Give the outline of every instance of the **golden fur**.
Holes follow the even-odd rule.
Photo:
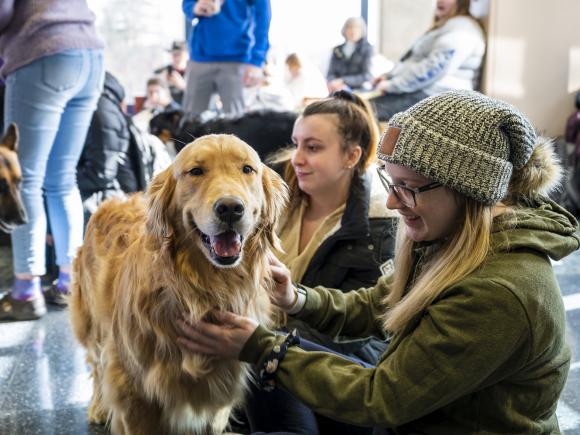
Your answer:
[[[91,218],[87,228],[84,244],[75,260],[70,305],[72,325],[77,338],[85,346],[94,381],[93,397],[89,407],[89,421],[102,423],[109,419],[113,434],[218,434],[225,428],[230,412],[242,399],[247,377],[247,366],[239,361],[214,359],[198,354],[184,353],[176,344],[178,319],[199,320],[213,309],[230,310],[268,324],[271,318],[269,292],[271,284],[267,256],[278,243],[273,226],[286,201],[286,187],[279,176],[260,162],[258,155],[245,143],[231,135],[210,135],[198,139],[184,148],[171,166],[153,180],[146,195],[135,195],[127,201],[113,200],[104,203]],[[215,252],[230,253],[238,246],[234,236],[209,248],[208,239],[228,229],[242,236],[240,258],[221,258]],[[238,220],[219,219],[216,206],[224,199],[243,204],[243,212],[237,209]]]
[[[20,185],[22,177],[21,170],[17,154],[18,146],[18,130],[15,123],[11,123],[0,142],[0,230],[9,233],[17,226],[27,222],[27,217],[20,193]]]

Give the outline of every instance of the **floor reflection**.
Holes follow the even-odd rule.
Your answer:
[[[49,308],[49,313],[41,320],[28,322],[0,323],[0,435],[17,434],[33,435],[38,434],[79,435],[108,433],[102,427],[87,425],[86,410],[92,388],[84,358],[84,350],[76,343],[70,328],[67,311]],[[572,349],[573,361],[567,383],[558,408],[559,421],[562,432],[567,435],[580,434],[580,320],[580,251],[554,265],[566,303],[568,332],[568,338]],[[7,270],[10,253],[8,248],[0,246],[0,269],[3,273]],[[10,284],[0,276],[0,291],[5,291]]]

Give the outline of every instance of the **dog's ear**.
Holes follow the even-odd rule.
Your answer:
[[[279,242],[274,231],[274,226],[287,203],[289,194],[287,185],[279,175],[274,170],[263,164],[262,182],[264,191],[265,203],[262,212],[262,223],[266,231],[267,236],[273,247],[278,248]]]
[[[18,149],[18,142],[19,136],[18,129],[15,123],[11,123],[8,128],[3,138],[1,143],[9,149],[16,152]]]
[[[172,216],[174,209],[174,194],[176,185],[176,181],[173,174],[173,164],[155,177],[152,181],[147,191],[148,212],[146,228],[154,244],[153,249],[159,249],[171,241],[173,237]]]

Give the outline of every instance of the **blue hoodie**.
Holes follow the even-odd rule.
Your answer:
[[[181,5],[188,20],[198,19],[198,23],[194,25],[189,42],[191,60],[198,62],[238,62],[250,64],[261,67],[264,63],[269,46],[268,34],[271,16],[270,0],[224,0],[220,13],[210,17],[197,17],[192,13],[196,0],[184,0]]]

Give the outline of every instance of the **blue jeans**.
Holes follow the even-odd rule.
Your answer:
[[[83,208],[76,181],[76,166],[82,150],[94,110],[103,87],[104,77],[103,50],[84,50],[70,50],[40,58],[12,72],[6,79],[5,112],[5,127],[14,121],[19,128],[20,136],[18,155],[22,170],[22,197],[29,219],[28,223],[17,228],[11,235],[15,274],[45,275],[45,244],[47,229],[47,219],[43,202],[43,193],[46,198],[46,209],[48,213],[56,252],[57,265],[69,265],[82,242],[83,232]]]

